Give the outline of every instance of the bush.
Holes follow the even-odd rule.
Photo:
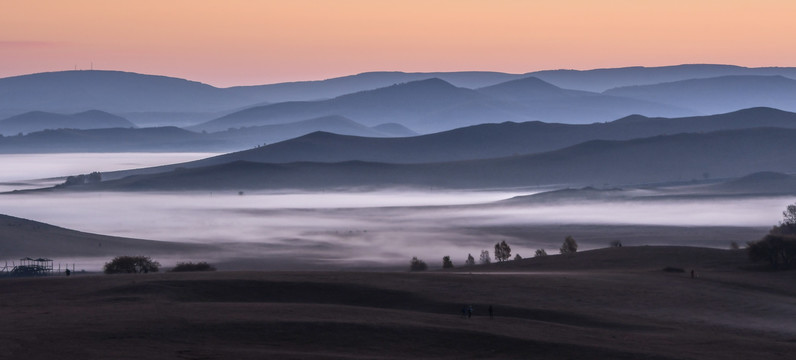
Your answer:
[[[104,273],[107,274],[130,273],[139,273],[158,272],[160,265],[157,261],[153,261],[150,257],[144,256],[118,256],[104,265]]]
[[[206,271],[216,271],[216,268],[206,262],[202,262],[194,263],[190,262],[184,263],[186,262],[180,262],[176,266],[169,271],[174,272],[183,272]]]
[[[515,261],[520,260],[524,259],[520,256],[521,255],[517,253],[514,258]]]
[[[547,254],[545,250],[543,249],[537,249],[535,252],[535,257],[538,257],[547,256]]]
[[[410,271],[423,271],[427,269],[427,264],[423,261],[417,258],[418,257],[413,257],[410,263]]]

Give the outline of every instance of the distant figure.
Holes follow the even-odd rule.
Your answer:
[[[473,309],[472,305],[471,304],[468,308],[468,319],[472,317]]]
[[[493,319],[493,309],[492,305],[489,305],[488,310],[489,315],[490,319]]]
[[[67,270],[66,268],[65,273],[68,278],[71,274],[71,271],[68,269]]]
[[[695,277],[695,273],[693,269],[692,268],[690,272],[690,276],[693,280]]]
[[[462,318],[466,318],[467,317],[466,314],[466,305],[464,305],[461,309]]]

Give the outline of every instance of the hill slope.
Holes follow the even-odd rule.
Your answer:
[[[0,120],[0,134],[7,135],[12,135],[20,133],[28,133],[48,129],[61,129],[65,128],[74,129],[119,128],[135,127],[135,125],[123,117],[118,116],[98,110],[92,110],[74,114],[61,114],[36,111],[26,113]]]
[[[55,259],[66,257],[112,257],[121,254],[170,254],[181,252],[188,254],[197,251],[209,251],[213,246],[125,238],[86,233],[67,229],[35,221],[0,214],[0,254],[7,260],[25,257],[47,257]]]

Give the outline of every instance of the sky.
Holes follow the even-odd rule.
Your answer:
[[[796,1],[788,0],[525,0],[153,0],[0,0],[0,77],[42,72],[80,69],[115,70],[180,77],[221,87],[323,79],[371,71],[403,71],[412,72],[476,70],[518,73],[551,69],[586,69],[629,66],[658,66],[691,63],[715,63],[748,66],[796,66],[796,20]]]

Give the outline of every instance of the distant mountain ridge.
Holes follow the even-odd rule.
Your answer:
[[[186,151],[209,152],[221,152],[236,151],[264,145],[264,142],[275,142],[297,137],[321,129],[338,133],[372,137],[401,136],[414,133],[411,130],[396,124],[388,124],[375,128],[365,126],[339,116],[331,116],[286,124],[270,125],[223,131],[214,133],[198,133],[174,127],[78,129],[58,129],[33,132],[23,136],[0,137],[0,153],[48,153],[71,152],[182,152]]]
[[[102,128],[135,127],[135,124],[122,117],[98,110],[91,110],[73,114],[61,114],[38,111],[29,112],[0,120],[0,134],[7,135],[14,135],[20,133],[27,133],[49,129],[60,129],[64,128],[75,129],[93,129]]]
[[[33,111],[73,113],[95,109],[122,116],[139,126],[190,126],[203,123],[245,110],[279,104],[257,120],[242,121],[244,113],[235,114],[239,119],[231,127],[269,125],[325,116],[341,115],[370,127],[385,123],[400,123],[423,133],[427,133],[483,123],[518,122],[537,120],[549,122],[588,123],[608,121],[635,113],[650,116],[676,117],[727,112],[748,107],[765,106],[794,111],[796,107],[790,97],[794,93],[791,85],[777,90],[776,84],[796,79],[796,68],[749,68],[727,65],[692,64],[660,67],[637,67],[585,70],[549,70],[517,74],[481,71],[417,73],[391,72],[372,72],[324,80],[226,88],[221,88],[183,79],[118,71],[93,70],[52,72],[0,78],[0,119]],[[359,104],[345,96],[358,94],[365,101],[361,93],[403,84],[437,78],[458,89],[477,90],[480,97],[453,103],[440,99],[437,107],[406,109],[389,108],[389,101],[377,110],[379,103]],[[699,92],[694,84],[717,82],[720,77],[747,77],[748,81],[715,85],[713,90]],[[659,84],[695,80],[683,91],[649,90]],[[525,80],[524,88],[511,83],[532,77],[537,80]],[[530,90],[530,81],[546,82]],[[439,88],[443,97],[455,91]],[[220,124],[211,131],[228,130]],[[513,88],[519,93],[500,91]],[[756,86],[752,78],[762,78]]]
[[[694,110],[706,114],[713,114],[719,112],[732,111],[756,106],[772,107],[787,111],[796,111],[796,80],[782,76],[739,75],[687,80],[650,85],[615,88],[604,92],[604,94],[633,98],[641,100],[660,102]]]
[[[720,115],[668,119],[633,116],[606,123],[578,125],[536,122],[492,124],[483,124],[420,136],[400,138],[370,138],[339,135],[320,132],[254,149],[222,155],[217,157],[179,165],[184,167],[203,166],[238,160],[269,163],[285,163],[301,161],[324,162],[338,162],[354,160],[391,163],[413,163],[454,161],[491,158],[547,152],[593,140],[627,140],[652,136],[694,132],[710,132],[724,130],[767,127],[796,129],[796,114],[768,108],[754,108]]]
[[[369,126],[387,122],[397,122],[422,133],[442,131],[464,126],[495,122],[512,121],[521,122],[538,119],[548,119],[572,123],[588,123],[598,121],[610,120],[636,112],[645,113],[683,115],[692,113],[686,110],[642,100],[626,99],[594,93],[562,89],[534,78],[519,79],[485,88],[474,90],[456,87],[439,78],[421,80],[340,96],[330,100],[279,103],[255,107],[237,112],[191,127],[194,130],[216,131],[236,127],[288,122],[303,118],[339,114]]]

